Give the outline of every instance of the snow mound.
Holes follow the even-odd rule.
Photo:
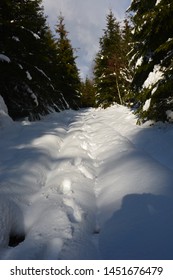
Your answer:
[[[7,107],[1,95],[0,96],[0,128],[2,128],[10,125],[14,122],[13,121],[10,117],[9,118],[8,111]]]

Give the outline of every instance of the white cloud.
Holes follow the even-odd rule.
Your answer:
[[[61,11],[65,19],[66,28],[69,33],[69,38],[71,41],[73,47],[78,49],[77,56],[78,54],[77,64],[81,72],[83,77],[88,73],[91,65],[99,46],[99,39],[102,35],[106,24],[106,15],[111,8],[116,17],[119,21],[123,20],[124,16],[126,10],[130,4],[131,0],[86,0],[43,0],[43,4],[45,8],[45,12],[48,16],[48,21],[53,31],[59,15]]]

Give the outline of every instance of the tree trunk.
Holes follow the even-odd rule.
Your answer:
[[[123,105],[122,99],[119,86],[117,75],[116,76],[116,85],[117,89],[120,102],[121,105]]]

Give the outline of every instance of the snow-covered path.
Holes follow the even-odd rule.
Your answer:
[[[127,108],[120,106],[114,106],[105,110],[86,109],[77,112],[73,111],[52,114],[40,121],[35,123],[25,122],[12,124],[7,128],[1,130],[0,149],[1,160],[0,169],[0,259],[158,259],[173,258],[173,243],[172,239],[173,231],[173,150],[172,146],[173,130],[171,126],[160,125],[153,127],[145,126],[137,127],[135,117]],[[15,247],[8,246],[10,232],[17,236],[24,236],[25,240]]]

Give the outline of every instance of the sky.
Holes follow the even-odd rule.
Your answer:
[[[97,52],[99,48],[99,39],[103,34],[103,30],[106,26],[106,16],[111,8],[113,12],[118,21],[123,21],[125,14],[125,12],[130,5],[131,0],[68,0],[43,0],[43,2],[45,13],[48,17],[48,22],[53,32],[58,18],[61,12],[65,19],[65,26],[67,31],[69,32],[68,37],[71,41],[72,47],[76,49],[78,58],[76,60],[77,65],[79,69],[81,78],[85,78],[87,74],[89,77],[92,73],[93,61]]]

